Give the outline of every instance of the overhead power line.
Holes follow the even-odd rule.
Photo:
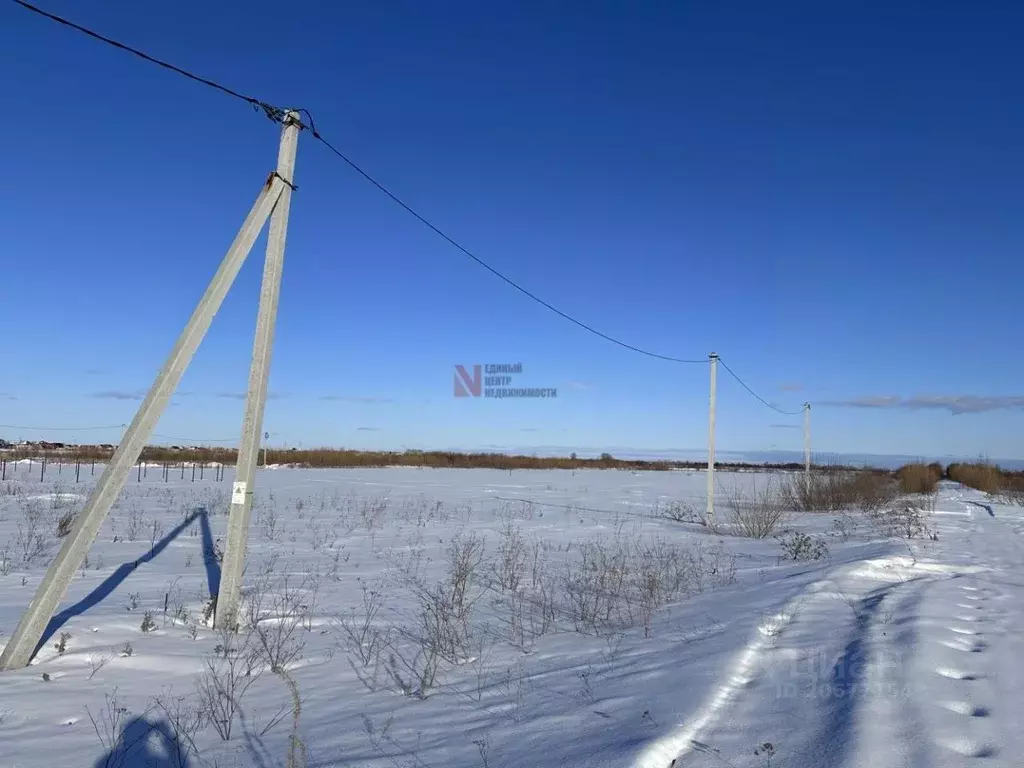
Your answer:
[[[719,357],[719,362],[723,367],[747,392],[764,405],[770,409],[782,415],[795,416],[801,415],[802,411],[793,412],[784,410],[779,408],[766,400],[759,395],[750,387]]]
[[[286,110],[251,96],[247,96],[212,80],[195,74],[168,62],[156,58],[138,49],[110,38],[69,20],[46,11],[24,0],[12,0],[18,5],[32,12],[112,46],[130,53],[151,63],[250,104],[254,109],[261,110],[271,119],[282,123]]]
[[[513,288],[532,300],[580,328],[609,342],[631,351],[653,358],[677,363],[692,364],[707,363],[707,359],[684,359],[657,353],[629,344],[602,332],[552,305],[490,265],[441,229],[403,200],[319,134],[310,119],[310,129],[313,136],[361,176],[417,220],[457,250]]]
[[[527,297],[578,327],[611,343],[644,356],[676,363],[695,364],[706,363],[706,359],[687,359],[656,353],[625,342],[607,334],[555,307],[487,263],[426,218],[361,167],[320,134],[309,110],[300,109],[307,117],[309,124],[301,127],[308,128],[314,137],[361,176],[421,223],[473,261]],[[258,109],[262,109],[267,116],[278,122],[282,121],[287,110],[251,96],[247,96],[226,86],[154,57],[138,49],[115,40],[69,20],[46,11],[24,0],[12,0],[18,5],[39,15],[115,47],[133,54],[149,62],[248,103]]]
[[[197,444],[212,443],[220,443],[237,442],[239,437],[219,439],[201,439],[182,437],[172,436],[154,433],[153,437],[185,443]]]
[[[67,427],[37,427],[0,424],[0,428],[30,431],[78,432],[83,431],[98,431],[116,429],[120,429],[125,426],[124,424],[101,426]]]
[[[309,124],[300,126],[311,131],[312,136],[363,178],[415,219],[457,250],[520,293],[583,330],[620,347],[645,356],[670,362],[688,364],[708,363],[707,358],[687,359],[658,353],[630,344],[601,331],[552,305],[483,260],[415,209],[335,146],[317,130],[312,114],[306,109],[296,110],[305,114]],[[67,19],[48,12],[24,0],[12,0],[18,5],[41,16],[119,49],[130,53],[144,60],[247,103],[277,122],[282,122],[287,111],[268,102],[241,93],[219,83],[152,56],[138,49],[108,37]],[[719,357],[724,368],[744,389],[765,406],[781,415],[799,415],[800,412],[785,411],[765,400],[752,389]],[[87,429],[108,429],[112,427]]]
[[[99,426],[59,427],[40,427],[0,424],[0,429],[20,430],[30,432],[36,431],[63,432],[73,433],[87,431],[99,431],[121,429],[127,426],[126,424]],[[235,442],[239,438],[207,439],[202,439],[171,436],[153,432],[152,437],[194,444]]]

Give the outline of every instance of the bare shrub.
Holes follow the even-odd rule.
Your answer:
[[[942,479],[943,471],[941,465],[935,464],[928,465],[920,464],[908,464],[899,468],[896,472],[896,477],[904,494],[930,494],[936,491],[938,483]]]
[[[91,655],[86,659],[90,667],[90,673],[88,679],[90,680],[105,666],[112,660],[113,655],[102,654],[100,655]]]
[[[557,625],[557,617],[559,612],[558,597],[560,593],[560,585],[556,575],[544,571],[536,575],[530,587],[524,592],[517,596],[521,604],[521,616],[520,623],[522,630],[519,646],[525,649],[536,639],[555,629]]]
[[[819,537],[813,537],[805,533],[797,531],[779,539],[783,552],[784,559],[800,562],[818,560],[828,557],[828,547],[824,540]]]
[[[626,539],[618,537],[609,542],[599,540],[580,543],[578,547],[579,558],[567,562],[563,587],[568,603],[568,613],[576,630],[602,632],[642,625],[648,635],[651,630],[651,622],[656,611],[672,600],[690,593],[701,591],[711,584],[729,583],[735,576],[735,565],[721,547],[708,547],[702,543],[687,549],[662,539]]]
[[[386,495],[362,500],[359,509],[359,517],[364,528],[370,532],[376,529],[383,528],[386,515],[389,505],[389,501]]]
[[[657,548],[643,547],[638,552],[636,572],[632,578],[639,618],[644,630],[644,636],[649,637],[655,612],[682,589],[685,570],[679,567],[679,562],[673,557],[678,552],[668,549],[669,558],[664,558]]]
[[[214,648],[214,656],[204,660],[204,669],[195,682],[199,701],[199,708],[205,720],[209,722],[224,741],[229,741],[242,699],[249,688],[260,676],[259,650],[253,647],[251,634],[240,635],[228,630],[220,630],[220,643]]]
[[[133,501],[129,504],[124,536],[126,540],[132,542],[136,541],[145,528],[144,511],[137,501]]]
[[[733,584],[736,579],[736,557],[727,551],[721,543],[709,544],[698,540],[686,551],[687,563],[687,583],[692,590],[698,593],[703,593],[706,589]]]
[[[22,504],[23,518],[17,523],[14,543],[14,547],[19,554],[24,565],[29,566],[48,555],[51,543],[49,538],[45,533],[45,516],[41,505],[35,500],[28,500]]]
[[[276,673],[298,658],[304,648],[305,637],[300,629],[306,610],[303,599],[311,584],[311,579],[305,575],[297,586],[287,575],[276,589],[271,587],[271,575],[267,573],[259,578],[247,595],[246,612],[247,627],[251,635],[251,644],[261,659]]]
[[[422,641],[409,658],[396,651],[390,652],[386,666],[387,673],[404,695],[425,698],[434,686],[441,662],[441,658],[437,646]]]
[[[567,562],[564,585],[573,622],[577,631],[591,630],[596,631],[613,624],[619,626],[625,623],[621,616],[621,599],[624,592],[629,566],[628,553],[618,540],[611,545],[599,541],[580,543],[578,560]]]
[[[1002,503],[1012,504],[1020,506],[1024,506],[1024,476],[1020,473],[1003,473],[1001,487],[996,495]]]
[[[476,598],[472,592],[477,580],[477,572],[484,556],[484,540],[473,531],[468,534],[461,533],[454,536],[448,549],[448,566],[447,579],[441,586],[441,595],[444,603],[449,607],[462,635],[468,639],[470,613]]]
[[[71,511],[66,511],[57,518],[56,525],[56,529],[55,533],[58,538],[63,538],[70,534],[77,516]]]
[[[448,584],[443,582],[434,587],[417,587],[416,592],[420,602],[419,617],[420,645],[452,664],[457,664],[465,658],[470,640],[469,612],[472,604],[458,603]]]
[[[773,481],[769,480],[762,488],[755,486],[747,491],[736,485],[724,492],[724,505],[729,513],[729,528],[731,532],[747,537],[761,539],[772,535],[786,518],[786,506],[784,498]]]
[[[501,528],[496,560],[494,567],[494,577],[497,587],[503,592],[517,592],[522,585],[527,558],[527,547],[526,542],[519,528],[509,521]]]
[[[96,764],[96,768],[121,768],[126,765],[126,760],[130,751],[136,746],[147,739],[149,735],[148,731],[132,734],[134,740],[131,744],[125,743],[125,726],[133,714],[117,699],[117,687],[110,694],[104,694],[105,705],[94,715],[87,705],[86,710],[98,740],[105,755]]]
[[[886,505],[891,503],[898,497],[898,486],[891,474],[873,471],[865,471],[856,474],[854,478],[854,494],[855,498],[853,506],[869,514],[877,511]]]
[[[145,611],[140,626],[140,630],[144,633],[153,632],[157,627],[152,611]]]
[[[472,610],[481,593],[476,584],[476,574],[483,560],[484,542],[475,532],[454,535],[448,549],[448,566],[445,579],[432,586],[417,582],[412,583],[412,590],[418,602],[418,624],[414,630],[402,632],[414,647],[404,652],[397,649],[390,654],[386,668],[389,675],[404,693],[424,697],[434,685],[442,663],[459,664],[467,658],[472,640],[470,621]]]
[[[172,699],[165,695],[154,698],[145,711],[137,715],[121,704],[116,689],[105,695],[105,706],[95,714],[87,707],[87,712],[104,754],[96,764],[96,768],[126,768],[142,764],[142,750],[146,742],[157,732],[161,735],[161,747],[164,754],[159,764],[171,768],[185,768],[192,764],[190,757],[199,755],[194,739],[206,724],[205,716],[198,707],[184,703],[185,699]],[[146,717],[156,711],[166,719],[167,728],[157,730]],[[146,765],[156,765],[148,761]]]
[[[384,583],[380,581],[369,584],[359,579],[361,591],[361,610],[352,608],[349,616],[338,619],[338,623],[346,639],[348,650],[357,657],[363,667],[376,664],[384,650],[392,646],[394,631],[390,628],[382,628],[378,622],[378,615],[386,603],[388,596]]]
[[[948,476],[951,480],[987,493],[997,494],[1002,486],[1002,473],[999,467],[987,462],[981,461],[977,462],[957,462],[949,465],[947,469]]]
[[[195,743],[196,736],[208,725],[206,714],[199,705],[190,702],[184,697],[171,697],[168,692],[153,698],[153,707],[163,715],[169,727],[169,743],[164,743],[171,768],[187,768],[192,764],[191,756],[199,757],[199,751]]]
[[[260,503],[256,508],[256,522],[265,537],[272,541],[277,541],[280,534],[279,525],[279,518],[277,514],[275,501],[274,501],[272,494],[269,499]]]
[[[654,515],[673,522],[682,523],[697,523],[701,522],[701,515],[696,512],[692,505],[678,501],[672,501],[665,504],[656,504],[654,510]]]
[[[67,643],[72,637],[71,633],[65,631],[60,633],[58,640],[54,643],[54,647],[58,655],[63,655],[67,649]]]
[[[869,516],[872,527],[882,535],[888,538],[922,538],[929,535],[934,536],[927,526],[924,510],[912,505],[902,505],[886,510],[882,510]]]
[[[806,512],[839,512],[855,508],[873,512],[895,499],[898,489],[890,473],[867,470],[857,471],[830,468],[823,470],[817,470],[808,475],[802,473],[788,475],[782,482],[781,492],[788,508]]]
[[[1008,471],[986,461],[950,464],[947,469],[947,476],[952,480],[995,496],[1003,503],[1024,505],[1024,472],[1014,472]]]

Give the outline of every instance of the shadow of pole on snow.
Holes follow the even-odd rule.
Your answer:
[[[967,500],[966,503],[970,504],[977,507],[984,509],[991,517],[995,517],[994,512],[990,505],[985,504],[973,501]]]
[[[39,651],[67,621],[103,601],[141,565],[152,560],[158,555],[191,524],[198,518],[201,527],[203,556],[211,596],[216,596],[219,587],[220,575],[220,566],[217,561],[206,508],[199,508],[192,512],[164,537],[153,545],[150,550],[134,561],[122,564],[114,572],[83,598],[54,616],[49,623],[33,653],[33,658]]]
[[[158,721],[153,723],[142,717],[134,717],[126,723],[111,750],[94,763],[94,768],[189,768],[188,751],[171,730],[169,723]],[[152,743],[155,735],[159,741],[159,745],[155,750]]]

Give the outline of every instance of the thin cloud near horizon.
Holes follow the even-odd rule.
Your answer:
[[[954,415],[958,415],[1003,410],[1024,409],[1024,395],[1006,396],[984,396],[968,394],[958,395],[917,395],[907,398],[896,395],[872,395],[840,400],[818,401],[815,405],[827,407],[835,407],[869,409],[894,409],[911,411],[928,410],[945,410]]]
[[[393,402],[392,398],[369,396],[341,395],[324,395],[317,398],[322,401],[339,402],[366,403],[366,404],[375,403],[388,403]]]
[[[233,399],[244,400],[247,396],[247,392],[221,392],[214,395],[218,398],[227,399]],[[267,392],[266,399],[271,400],[282,399],[288,396],[287,393],[273,392]],[[180,393],[184,395],[188,393]]]
[[[125,401],[129,400],[140,401],[145,398],[145,393],[138,391],[109,390],[89,394],[90,398],[120,400]]]

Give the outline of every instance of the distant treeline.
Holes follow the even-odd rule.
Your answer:
[[[547,457],[480,452],[476,453],[407,450],[402,452],[349,450],[333,448],[297,449],[277,449],[270,447],[260,451],[260,464],[282,464],[312,468],[374,467],[395,466],[454,468],[529,469],[612,469],[665,471],[676,469],[699,469],[707,467],[705,461],[685,461],[620,459],[606,453],[597,458],[581,458],[573,454],[567,457]],[[148,446],[142,451],[141,461],[157,463],[217,463],[231,465],[237,462],[237,450],[233,448]],[[18,447],[4,450],[2,455],[9,460],[45,458],[49,461],[108,461],[115,447],[107,445],[71,445],[60,448]],[[803,463],[772,463],[716,462],[716,467],[726,470],[802,470]],[[856,469],[830,465],[830,469]]]

